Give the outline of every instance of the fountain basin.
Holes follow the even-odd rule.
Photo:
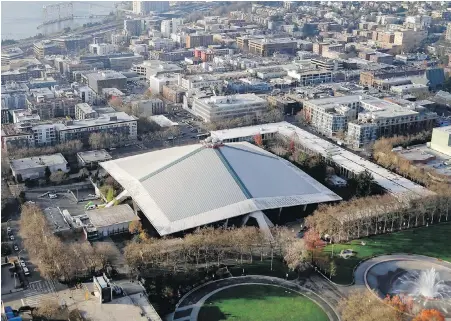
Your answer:
[[[440,311],[447,317],[451,317],[451,268],[441,264],[436,264],[415,259],[396,259],[377,263],[367,269],[365,273],[365,282],[367,287],[375,291],[382,299],[389,295],[397,295],[407,297],[412,303],[412,313],[414,314],[425,308],[430,309],[436,309]]]

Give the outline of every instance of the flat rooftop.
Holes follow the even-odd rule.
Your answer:
[[[109,226],[117,224],[123,223],[140,220],[138,216],[136,216],[132,208],[127,204],[122,204],[106,208],[102,208],[98,209],[90,210],[86,212],[93,226],[97,228]]]
[[[296,137],[301,143],[309,149],[325,157],[329,157],[338,165],[356,174],[358,174],[367,170],[372,174],[377,184],[392,194],[399,197],[416,197],[434,194],[430,190],[382,167],[357,155],[287,122],[281,122],[277,123],[265,124],[255,126],[242,127],[227,130],[211,131],[211,137],[223,140],[245,137],[252,139],[256,134],[278,133],[286,137]]]
[[[97,150],[82,152],[78,152],[77,155],[84,163],[89,163],[105,161],[113,159],[112,158],[112,156],[104,149],[100,149],[102,150]]]
[[[67,161],[61,153],[49,155],[44,155],[37,157],[26,158],[11,160],[10,163],[11,168],[15,171],[18,171],[27,169],[58,165],[63,164],[67,164]]]
[[[177,123],[172,121],[163,115],[152,115],[154,116],[150,116],[149,118],[156,123],[161,127],[170,127],[180,125]]]
[[[78,120],[70,121],[71,122],[61,123],[55,124],[59,130],[67,130],[85,127],[105,125],[110,124],[131,121],[136,120],[135,116],[131,116],[124,112],[117,112],[113,113],[101,114],[98,118]]]
[[[262,44],[277,44],[292,43],[297,44],[297,41],[290,38],[265,38],[261,39],[249,39],[249,42],[252,42]]]
[[[49,223],[49,225],[52,229],[53,233],[57,233],[70,230],[70,226],[65,219],[58,208],[54,207],[50,208],[47,208],[43,210],[43,212],[46,218]]]

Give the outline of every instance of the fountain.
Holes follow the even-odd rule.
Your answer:
[[[423,300],[436,300],[451,299],[451,286],[445,283],[445,281],[440,278],[440,275],[434,267],[428,270],[418,271],[411,271],[403,275],[399,279],[400,287],[394,292],[398,294],[403,294],[413,298],[420,298]]]
[[[369,268],[365,276],[367,285],[370,289],[374,289],[382,299],[387,295],[393,296],[398,295],[405,303],[410,302],[412,314],[418,313],[421,309],[435,309],[440,311],[447,317],[451,317],[451,269],[447,266],[426,262],[419,260],[404,260],[391,260],[379,263]]]

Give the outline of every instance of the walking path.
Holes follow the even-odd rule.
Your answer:
[[[265,276],[257,276],[249,276],[235,277],[213,281],[193,290],[184,296],[179,302],[173,315],[173,321],[196,321],[200,309],[204,303],[209,297],[222,290],[231,287],[246,284],[262,284],[281,287],[289,289],[307,297],[319,305],[325,312],[331,321],[338,321],[340,320],[336,312],[332,306],[328,301],[311,290],[296,283],[278,278]]]

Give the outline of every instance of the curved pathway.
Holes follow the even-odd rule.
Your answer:
[[[234,277],[213,281],[193,290],[185,295],[178,304],[173,315],[173,321],[197,321],[197,317],[200,309],[206,300],[215,293],[227,288],[244,284],[262,284],[283,287],[291,290],[303,295],[318,304],[325,312],[331,321],[341,321],[333,307],[324,299],[315,293],[295,283],[278,278],[265,276],[243,276],[241,277]]]

